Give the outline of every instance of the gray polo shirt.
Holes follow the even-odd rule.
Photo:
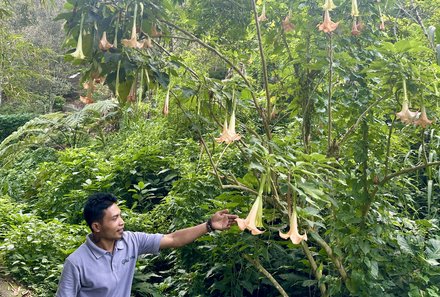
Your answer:
[[[148,234],[140,232],[134,232],[124,231],[122,239],[116,241],[113,254],[95,245],[88,234],[85,242],[74,252],[66,259],[56,295],[58,297],[130,297],[132,283],[137,257],[142,254],[159,252],[160,241],[163,236],[162,234]]]

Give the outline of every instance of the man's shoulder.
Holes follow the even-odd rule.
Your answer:
[[[90,251],[89,250],[85,242],[82,244],[73,252],[66,258],[66,261],[70,262],[71,264],[78,265],[80,261],[84,256],[86,254]]]

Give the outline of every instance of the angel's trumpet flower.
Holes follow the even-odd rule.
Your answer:
[[[427,118],[427,116],[425,106],[422,106],[421,110],[421,114],[419,118],[413,123],[417,126],[421,126],[422,128],[426,128],[427,126],[432,124],[432,121]]]
[[[162,36],[162,33],[161,32],[157,30],[157,26],[158,25],[154,24],[152,26],[151,32],[152,30],[151,35],[153,37],[158,37]]]
[[[230,119],[229,126],[226,118],[224,123],[222,132],[219,138],[215,138],[216,141],[220,143],[224,142],[227,144],[237,141],[241,139],[240,135],[236,133],[235,128],[235,111],[233,111]]]
[[[378,9],[379,7],[380,22],[379,29],[383,31],[384,29],[385,31],[385,25],[384,18],[381,11],[381,7],[379,5]]]
[[[235,124],[236,119],[235,114],[235,110],[233,110],[231,116],[229,124],[228,133],[229,131],[230,142],[237,141],[241,139],[241,137],[240,135],[236,133],[235,129],[236,123]]]
[[[409,110],[408,103],[407,89],[406,85],[406,81],[404,78],[403,83],[404,99],[402,105],[402,109],[400,112],[396,113],[397,118],[398,118],[404,123],[409,124],[414,122],[419,114],[419,112],[414,112]]]
[[[307,234],[305,233],[302,235],[299,234],[298,227],[297,216],[296,211],[294,206],[292,214],[290,218],[290,228],[289,232],[285,234],[280,231],[279,232],[279,236],[284,239],[289,239],[289,237],[293,244],[298,244],[303,240],[307,240]]]
[[[382,16],[380,19],[381,21],[379,27],[380,30],[383,31],[385,30],[385,24],[384,19]]]
[[[86,96],[81,96],[80,94],[80,101],[84,103],[85,104],[90,104],[94,103],[94,100],[92,99],[93,89],[94,89],[93,85],[93,81],[91,79],[91,86],[87,86],[87,88],[84,86],[85,89],[87,89],[87,93]],[[86,82],[85,84],[87,84]]]
[[[293,30],[294,30],[294,26],[290,21],[291,15],[289,14],[290,15],[286,16],[282,22],[282,27],[284,31],[285,32],[289,32]]]
[[[334,9],[335,7],[336,9],[336,6],[333,2],[333,0],[326,0],[323,6],[322,7],[324,11],[326,10],[330,11]]]
[[[351,34],[355,36],[359,35],[361,33],[360,30],[361,25],[355,20],[353,20],[353,22]]]
[[[138,43],[137,39],[136,28],[136,24],[137,8],[137,4],[135,4],[134,15],[133,20],[133,24],[132,28],[131,37],[130,39],[122,39],[122,43],[125,47],[134,48],[140,48],[140,43]]]
[[[99,42],[98,46],[102,51],[106,51],[114,47],[113,44],[109,43],[107,39],[106,33],[104,30],[102,37]]]
[[[136,98],[137,90],[137,85],[136,78],[133,82],[128,95],[127,97],[127,101],[131,102],[135,102]]]
[[[267,21],[266,11],[265,4],[265,2],[263,5],[262,12],[260,16],[258,16],[258,21],[261,22]]]
[[[264,188],[266,181],[266,175],[263,175],[260,186],[259,192],[257,197],[246,219],[237,218],[236,221],[238,226],[242,231],[246,229],[250,230],[252,235],[259,235],[265,232],[260,230],[256,227],[263,227],[262,219],[263,203],[262,197]]]
[[[82,60],[85,59],[85,56],[82,49],[82,35],[83,27],[84,15],[82,15],[81,20],[79,34],[77,42],[77,45],[76,50],[70,55],[72,56],[76,59]]]
[[[402,105],[402,109],[400,112],[396,113],[397,118],[399,118],[403,123],[408,124],[413,123],[416,119],[419,114],[418,112],[414,112],[409,110],[408,104],[408,100],[404,100]]]
[[[227,118],[226,116],[224,123],[222,132],[219,138],[215,138],[216,141],[220,143],[225,142],[227,142],[229,138],[228,125]]]
[[[169,114],[169,102],[170,90],[170,86],[167,91],[167,92],[164,104],[163,111],[163,115],[166,116]]]
[[[318,25],[318,29],[323,32],[328,33],[333,32],[338,27],[339,23],[339,22],[336,23],[332,22],[330,17],[329,10],[325,10],[324,13],[323,19],[323,23]]]
[[[352,0],[352,5],[351,16],[354,17],[355,17],[359,16],[359,13],[357,0]]]
[[[146,49],[148,48],[152,48],[153,46],[151,38],[147,37],[147,38],[143,40],[139,43],[141,49],[142,48]]]

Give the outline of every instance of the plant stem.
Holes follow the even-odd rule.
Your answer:
[[[386,176],[380,181],[375,189],[371,195],[371,199],[370,200],[364,207],[363,212],[362,210],[362,215],[364,219],[368,213],[369,209],[370,209],[379,188],[395,177],[408,173],[409,173],[422,169],[432,166],[435,166],[440,165],[440,161],[436,161],[436,162],[427,163],[412,167],[403,169],[399,171],[392,174],[390,174]]]
[[[382,97],[378,99],[369,106],[367,108],[359,117],[357,120],[347,131],[337,142],[337,146],[339,147],[347,140],[349,135],[354,132],[354,130],[358,127],[362,120],[371,109],[386,97]]]
[[[252,91],[252,86],[249,81],[243,73],[227,58],[216,49],[201,40],[194,35],[180,27],[164,19],[160,19],[160,21],[179,31],[192,38],[192,40],[196,42],[205,48],[211,51],[227,63],[243,80],[248,87],[252,97],[255,107],[259,114],[261,119],[262,119],[264,128],[267,136],[269,140],[272,138],[270,128],[263,111],[261,107],[259,106],[258,101],[253,90]]]
[[[320,246],[325,250],[327,254],[335,265],[344,283],[347,283],[348,278],[347,273],[344,268],[341,261],[333,252],[331,248],[324,239],[321,238],[319,234],[314,231],[310,229],[309,228],[309,232],[311,235]]]
[[[256,7],[255,1],[251,0],[252,8],[253,6],[254,17],[257,34],[259,47],[260,55],[262,66],[263,78],[266,97],[266,123],[270,123],[272,107],[271,109],[270,95],[268,79],[267,68],[262,41],[260,28],[258,18],[258,13]]]
[[[318,266],[312,255],[306,242],[305,241],[301,241],[301,245],[304,252],[312,268],[312,271],[315,276],[316,280],[319,282],[322,277],[322,271],[318,269]],[[324,297],[328,297],[329,295],[326,288],[325,284],[319,284],[319,288],[321,292],[321,296]]]
[[[243,257],[247,260],[258,270],[268,278],[268,279],[275,287],[283,297],[289,297],[285,291],[281,286],[269,272],[262,266],[260,262],[256,259],[251,258],[249,255],[244,254]]]
[[[329,59],[329,70],[328,91],[328,149],[330,150],[332,146],[332,135],[331,137],[332,131],[332,100],[331,102],[332,96],[332,89],[333,67],[333,59],[332,38],[332,33],[328,33],[329,39],[328,55]]]

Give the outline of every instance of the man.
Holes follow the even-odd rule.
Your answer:
[[[57,292],[57,297],[130,297],[132,281],[136,264],[136,260],[139,255],[149,253],[158,253],[160,249],[181,247],[192,242],[208,232],[215,230],[227,230],[234,223],[237,216],[229,214],[227,210],[218,211],[206,222],[196,226],[176,231],[169,234],[148,234],[140,232],[124,231],[124,222],[121,216],[121,211],[116,203],[117,199],[114,195],[107,193],[97,193],[90,196],[84,208],[84,217],[92,232],[81,246],[66,259]]]

